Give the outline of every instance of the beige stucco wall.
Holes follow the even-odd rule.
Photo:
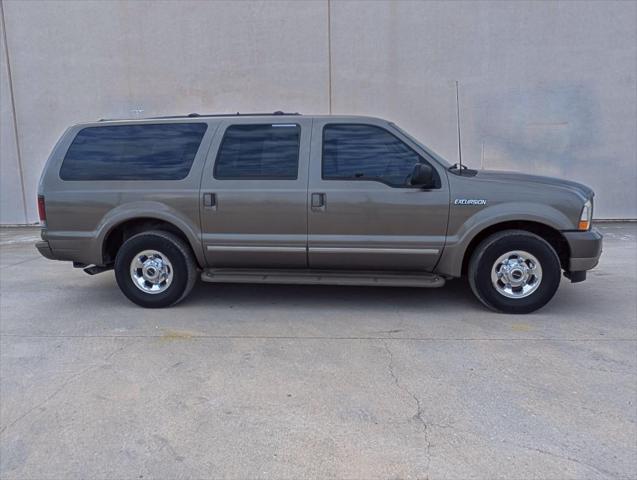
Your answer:
[[[161,115],[175,113],[287,110],[314,114],[331,112],[376,115],[395,121],[453,162],[457,155],[455,81],[459,80],[464,159],[470,166],[509,169],[566,177],[587,183],[597,190],[596,218],[637,218],[637,83],[637,2],[362,2],[327,0],[288,2],[71,2],[2,0],[9,62],[2,47],[0,114],[0,224],[37,221],[35,197],[41,167],[56,140],[69,124],[101,118]],[[26,215],[25,219],[19,168],[22,164]],[[9,67],[13,86],[13,102],[9,90]]]

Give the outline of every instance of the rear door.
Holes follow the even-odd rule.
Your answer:
[[[208,266],[219,267],[307,268],[307,192],[309,153],[312,120],[299,117],[288,117],[274,120],[254,118],[223,119],[212,144],[201,182],[200,208],[202,231],[202,241]]]
[[[310,268],[431,271],[437,262],[444,246],[449,210],[449,193],[446,174],[443,167],[429,157],[424,150],[383,120],[367,119],[361,123],[329,119],[315,119],[312,141],[312,156],[308,202],[308,255]],[[416,163],[428,163],[435,169],[438,181],[436,188],[426,190],[408,185],[411,174]]]

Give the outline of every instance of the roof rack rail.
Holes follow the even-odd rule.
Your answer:
[[[194,112],[187,115],[179,115],[159,117],[150,117],[153,118],[185,118],[208,117],[224,117],[247,116],[261,116],[284,115],[292,115],[296,116],[301,114],[297,112],[286,112],[280,110],[273,112],[246,113],[239,112],[227,114],[201,114]]]
[[[195,112],[184,115],[174,115],[151,117],[140,118],[139,120],[148,119],[171,119],[188,118],[211,117],[227,117],[250,116],[266,116],[281,115],[296,116],[300,116],[301,114],[297,112],[284,112],[279,110],[274,112],[268,113],[241,113],[239,112],[227,114],[200,114]],[[117,120],[115,119],[98,119],[99,122]]]

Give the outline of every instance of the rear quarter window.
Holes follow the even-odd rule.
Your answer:
[[[77,134],[64,157],[60,171],[60,178],[67,181],[90,180],[179,180],[185,178],[189,173],[207,127],[206,123],[177,123],[172,124],[117,125],[92,127],[84,128]]]

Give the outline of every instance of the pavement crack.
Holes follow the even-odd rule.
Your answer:
[[[482,337],[428,337],[406,336],[401,337],[393,336],[350,336],[306,335],[250,335],[228,334],[197,334],[191,336],[191,339],[210,339],[233,340],[237,339],[300,340],[362,341],[387,341],[444,342],[541,342],[550,343],[567,342],[580,343],[589,342],[593,343],[626,342],[633,343],[637,342],[637,337],[620,338],[616,337],[606,338],[566,338],[560,337],[548,338],[494,337],[490,338]],[[4,332],[0,332],[0,338],[79,338],[83,339],[100,338],[137,338],[148,339],[161,338],[163,335],[153,334],[57,334],[38,333],[32,334],[27,334]]]
[[[426,446],[426,467],[427,475],[428,477],[431,461],[431,443],[429,437],[429,428],[427,423],[423,416],[424,412],[420,398],[401,382],[395,370],[393,353],[386,339],[383,339],[383,345],[389,359],[388,368],[389,373],[396,387],[408,395],[414,402],[416,410],[411,418],[422,425]]]
[[[1,267],[0,268],[0,269],[5,269],[16,266],[26,263],[41,259],[43,257],[41,257],[35,256],[37,257],[30,258],[25,260],[10,264],[5,265]]]
[[[91,371],[95,370],[107,364],[114,355],[122,351],[131,344],[127,344],[119,347],[111,352],[98,364],[89,365],[78,372],[70,376],[60,384],[58,388],[55,390],[43,400],[32,407],[20,415],[10,423],[0,428],[0,434],[4,432],[28,416],[33,412],[42,408],[65,389],[67,385],[68,385]]]
[[[152,436],[160,445],[158,451],[162,451],[165,447],[166,449],[174,460],[178,462],[183,462],[186,458],[180,455],[179,455],[174,447],[170,441],[165,437],[161,435],[157,434],[153,434]]]
[[[570,456],[557,453],[543,449],[520,444],[513,442],[505,441],[505,443],[521,448],[531,451],[550,456],[575,463],[582,466],[592,470],[596,472],[609,478],[617,478],[618,474],[591,464]]]

